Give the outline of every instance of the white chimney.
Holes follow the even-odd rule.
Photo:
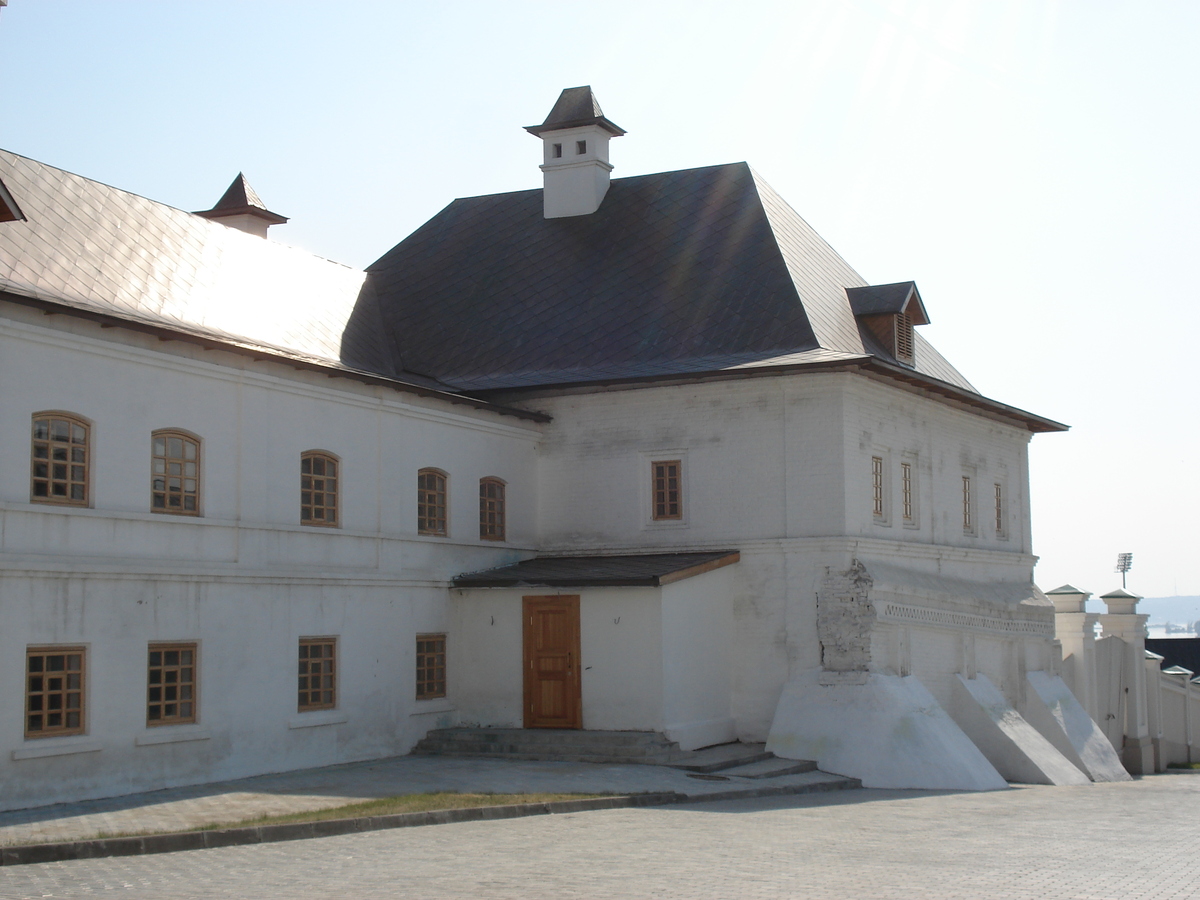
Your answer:
[[[589,86],[564,89],[550,113],[541,125],[526,127],[527,131],[543,140],[544,214],[545,219],[593,214],[599,208],[607,191],[613,166],[608,162],[608,145],[610,138],[622,136],[626,132],[606,118]]]

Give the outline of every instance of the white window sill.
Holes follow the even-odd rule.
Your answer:
[[[96,752],[103,749],[103,744],[95,740],[72,740],[64,741],[32,742],[27,746],[12,750],[11,757],[14,761],[26,759],[41,758]]]
[[[329,710],[327,711],[317,711],[299,714],[288,721],[288,729],[296,729],[342,724],[348,721],[347,713],[337,710]]]
[[[206,729],[190,725],[172,727],[168,726],[163,728],[151,730],[135,736],[134,742],[135,746],[144,746],[210,740],[212,734]]]
[[[416,706],[410,714],[410,717],[423,715],[444,713],[456,711],[456,707],[451,703],[442,698],[438,698],[433,700],[420,700],[416,701]]]

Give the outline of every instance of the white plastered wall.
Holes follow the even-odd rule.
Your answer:
[[[22,685],[27,645],[84,645],[87,649],[87,727],[83,735],[26,739],[20,688],[0,691],[0,808],[70,800],[403,753],[431,727],[453,721],[453,700],[415,701],[415,634],[449,631],[446,585],[457,573],[499,565],[530,555],[536,529],[536,423],[229,354],[5,305],[0,323],[0,384],[21,386],[0,396],[0,683]],[[30,415],[43,410],[66,410],[92,421],[92,503],[84,510],[29,502]],[[199,649],[199,721],[194,725],[146,727],[146,644],[158,641],[197,642]],[[182,427],[202,439],[202,518],[150,513],[150,431]],[[299,525],[299,455],[310,448],[331,451],[341,460],[341,528],[316,528]],[[296,692],[297,639],[302,636],[335,636],[338,641],[338,704],[334,711],[298,714]],[[450,536],[443,538],[416,535],[416,472],[429,464],[450,472]],[[508,482],[508,541],[497,545],[478,538],[478,480],[491,474]]]

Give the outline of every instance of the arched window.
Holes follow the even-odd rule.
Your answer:
[[[506,528],[505,481],[495,477],[486,477],[480,480],[480,538],[484,540],[504,541]]]
[[[333,455],[322,451],[307,451],[301,455],[301,523],[307,525],[331,526],[335,527],[339,524],[338,497],[339,462]]]
[[[447,523],[447,474],[439,470],[430,468],[420,469],[418,476],[418,534],[446,536],[448,532]]]
[[[59,412],[43,412],[32,415],[31,501],[87,507],[89,502],[90,426],[87,421],[71,413]]]
[[[196,436],[175,429],[153,431],[152,436],[152,483],[151,512],[196,516],[200,515],[200,441]]]

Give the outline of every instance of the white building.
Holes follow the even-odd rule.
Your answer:
[[[913,329],[929,317],[913,282],[870,287],[744,163],[609,181],[608,140],[625,133],[603,116],[589,88],[567,89],[542,126],[545,189],[457,200],[363,273],[264,239],[271,214],[240,176],[212,211],[184,212],[0,151],[0,685],[0,809],[405,753],[428,729],[452,724],[662,731],[686,749],[743,738],[882,785],[999,787],[1006,778],[1058,782],[1083,778],[1024,717],[1033,671],[1058,684],[1053,606],[1032,583],[1026,443],[1062,425],[983,397]]]

